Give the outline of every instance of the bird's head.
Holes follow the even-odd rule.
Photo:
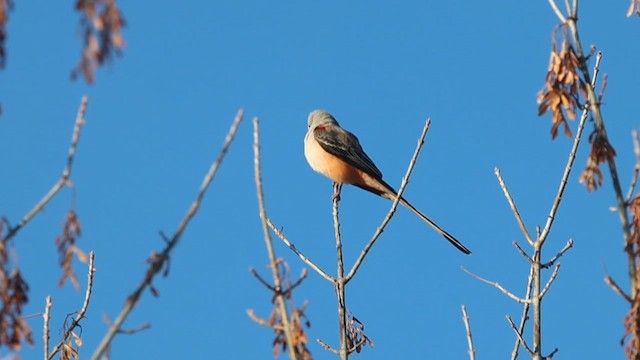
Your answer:
[[[308,121],[308,128],[314,128],[321,125],[333,124],[338,125],[338,123],[332,115],[326,111],[322,110],[314,110],[309,114]]]

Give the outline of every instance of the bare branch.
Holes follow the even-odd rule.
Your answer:
[[[634,147],[634,153],[636,157],[636,163],[634,169],[633,175],[627,194],[625,198],[625,204],[630,202],[634,192],[640,172],[640,142],[638,137],[638,133],[637,129],[632,131],[632,136]]]
[[[43,335],[44,345],[44,359],[47,360],[49,357],[49,343],[50,337],[49,328],[50,316],[50,312],[52,305],[52,300],[51,296],[47,296],[46,300],[45,311],[43,315],[44,323]]]
[[[319,339],[317,339],[317,341],[324,349],[333,353],[337,355],[339,354],[339,351],[335,349],[332,348],[332,347],[321,340]]]
[[[89,254],[89,267],[87,284],[87,288],[85,294],[85,298],[81,309],[76,315],[76,316],[69,327],[65,332],[62,339],[58,343],[52,350],[47,359],[52,359],[57,352],[59,352],[64,345],[72,334],[74,329],[78,326],[81,320],[83,319],[88,307],[92,291],[95,268],[94,265],[94,259],[95,255],[93,251]]]
[[[527,321],[529,318],[529,309],[531,305],[530,303],[526,303],[523,305],[523,309],[519,326],[516,333],[520,335],[516,337],[516,340],[512,351],[511,360],[516,360],[518,356],[519,349],[521,342],[521,338],[524,333],[524,329]],[[524,298],[530,301],[533,288],[533,266],[531,266],[528,278],[527,290]]]
[[[557,264],[555,267],[553,272],[551,276],[540,293],[540,298],[542,299],[545,295],[549,288],[556,278],[558,274],[560,266],[560,264]]]
[[[534,260],[520,247],[520,245],[515,241],[513,241],[513,244],[522,256],[530,263]]]
[[[331,282],[336,282],[335,278],[322,269],[308,258],[299,250],[295,246],[284,234],[282,230],[278,228],[272,223],[270,219],[266,219],[268,225],[281,240],[305,263],[311,268],[327,280]]]
[[[554,219],[562,198],[576,155],[581,139],[585,124],[589,114],[589,107],[585,106],[582,113],[578,126],[574,140],[559,187],[558,191],[551,208],[544,228],[538,237],[538,241],[544,243],[553,223]],[[594,75],[592,81],[594,86],[597,79],[597,75],[601,58],[601,54],[599,52],[594,69]],[[551,3],[554,0],[550,0]]]
[[[349,272],[345,277],[345,284],[351,280],[361,265],[364,259],[379,237],[382,233],[395,212],[405,188],[408,184],[410,176],[414,167],[423,144],[431,122],[431,120],[427,119],[423,128],[423,130],[420,136],[415,150],[405,175],[402,180],[402,183],[390,209],[386,216],[370,240],[364,248]]]
[[[261,276],[253,267],[250,267],[250,271],[265,287],[271,291],[276,292],[276,288],[274,287],[263,278]]]
[[[551,360],[553,357],[559,350],[558,348],[555,348],[550,354],[544,357],[545,360]]]
[[[506,317],[509,323],[516,334],[520,342],[525,348],[529,354],[533,356],[535,354],[534,353],[529,346],[516,327],[511,318],[509,314]]]
[[[106,351],[113,338],[121,329],[124,322],[135,306],[138,302],[144,290],[152,286],[152,282],[155,277],[165,266],[170,259],[169,255],[173,249],[178,243],[185,229],[198,210],[201,202],[232,142],[237,131],[244,113],[241,109],[237,114],[226,137],[223,145],[217,157],[211,165],[209,170],[203,180],[196,198],[182,220],[171,238],[170,238],[162,252],[151,257],[149,262],[150,264],[141,282],[133,292],[128,297],[113,325],[109,327],[107,333],[91,356],[91,360],[98,360]]]
[[[308,272],[306,268],[303,268],[301,272],[301,273],[300,277],[285,290],[285,296],[288,292],[289,293],[302,283],[303,280],[308,276]]]
[[[618,295],[622,296],[625,300],[631,304],[633,303],[633,300],[624,290],[623,291],[611,276],[607,275],[604,280],[606,284],[612,288]]]
[[[479,276],[469,271],[465,268],[461,267],[462,270],[473,277],[487,284],[494,286],[506,295],[516,301],[522,304],[532,303],[531,302],[531,300],[518,297],[518,296],[512,293],[502,286],[499,283],[490,281]]]
[[[151,325],[148,323],[143,323],[143,324],[137,327],[129,329],[119,329],[118,334],[130,335],[146,330],[151,328]]]
[[[24,227],[36,214],[40,212],[49,201],[60,191],[63,186],[67,185],[71,174],[72,167],[74,160],[77,146],[79,141],[81,129],[85,122],[85,115],[88,99],[85,95],[81,101],[75,123],[70,146],[68,152],[66,165],[62,172],[62,175],[45,196],[24,216],[16,226],[10,227],[6,235],[1,240],[1,242],[6,243],[16,235],[20,229]]]
[[[573,246],[573,239],[569,239],[568,241],[562,249],[548,262],[544,264],[541,264],[541,268],[548,268],[554,265],[557,260],[567,251]]]
[[[279,330],[284,330],[282,326],[278,324],[273,324],[257,316],[253,310],[249,309],[247,312],[248,316],[254,321],[260,325],[271,328]]]
[[[527,241],[532,245],[534,240],[532,239],[530,234],[527,229],[521,217],[514,201],[509,191],[503,178],[502,179],[500,168],[494,168],[494,173],[498,179],[501,188],[515,216],[519,226]]]
[[[560,10],[555,2],[555,0],[549,0],[549,2],[552,8],[556,15],[562,23],[566,22],[566,18],[565,17]]]
[[[468,351],[470,360],[475,360],[475,351],[473,343],[472,334],[470,325],[470,321],[469,317],[467,313],[466,306],[462,305],[463,320],[465,325],[466,332],[468,345]]]

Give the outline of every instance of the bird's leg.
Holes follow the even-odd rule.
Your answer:
[[[342,183],[334,182],[333,183],[333,187],[334,191],[333,195],[333,199],[339,201],[341,200],[340,193],[341,195],[341,191]]]

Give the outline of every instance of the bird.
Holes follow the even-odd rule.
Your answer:
[[[334,117],[325,110],[314,110],[308,116],[308,130],[305,136],[304,145],[304,152],[306,160],[314,171],[327,177],[337,184],[350,184],[390,200],[395,200],[397,193],[394,188],[383,180],[381,172],[368,155],[364,151],[357,137],[350,132],[342,128]],[[405,199],[400,197],[399,202],[414,213],[463,253],[469,254],[472,252],[453,236],[444,230]]]

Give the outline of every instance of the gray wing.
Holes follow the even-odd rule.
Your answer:
[[[378,179],[382,179],[382,173],[364,151],[361,146],[356,136],[349,132],[337,126],[332,126],[322,125],[315,128],[313,133],[320,146],[326,151],[358,169],[363,171]]]

